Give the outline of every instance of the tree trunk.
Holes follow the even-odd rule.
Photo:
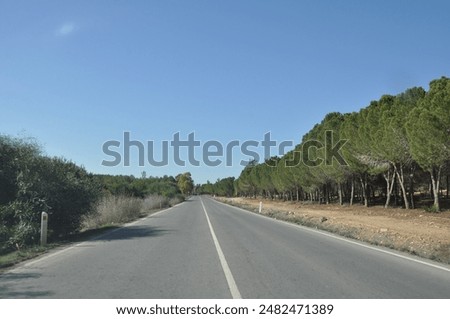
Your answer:
[[[353,204],[354,194],[354,180],[352,177],[351,183],[351,187],[350,202],[350,206],[354,205]]]
[[[369,206],[368,201],[368,195],[367,182],[367,178],[365,175],[363,179],[363,177],[360,177],[360,179],[362,190],[362,195],[364,202],[364,206],[367,207]]]
[[[415,169],[414,165],[412,165],[411,170],[409,177],[410,185],[409,187],[410,197],[411,208],[413,209],[415,208],[414,193],[414,173]]]
[[[446,179],[447,183],[446,190],[446,196],[448,200],[449,197],[449,174],[447,174]]]
[[[389,207],[391,195],[393,190],[395,180],[395,176],[393,172],[392,175],[390,170],[389,169],[386,175],[386,173],[382,174],[386,181],[386,185],[387,189],[385,206],[383,207],[387,208]]]
[[[343,203],[342,188],[342,184],[340,183],[338,183],[338,189],[339,205],[341,205],[342,207]]]
[[[434,198],[434,208],[438,211],[440,210],[439,195],[439,188],[440,178],[442,167],[442,166],[437,167],[439,168],[433,168],[430,172],[432,187]]]
[[[393,192],[394,196],[395,207],[399,206],[398,205],[398,183],[396,183],[394,184],[394,188]]]
[[[330,203],[329,194],[330,191],[329,190],[328,184],[325,184],[324,187],[324,198],[325,204],[329,205],[328,204]]]
[[[409,202],[407,194],[404,183],[404,178],[403,167],[404,166],[400,165],[400,169],[395,169],[396,174],[401,188],[403,198],[405,207],[405,209],[409,209]]]

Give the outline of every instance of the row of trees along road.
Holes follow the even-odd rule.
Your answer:
[[[446,195],[448,199],[450,152],[450,78],[442,77],[431,82],[428,92],[419,87],[411,88],[396,96],[388,95],[383,96],[358,112],[343,114],[337,112],[326,115],[322,122],[316,125],[303,137],[302,141],[295,149],[281,157],[273,157],[260,164],[252,162],[243,169],[233,188],[235,195],[275,197],[291,200],[305,200],[328,203],[334,199],[342,205],[345,201],[351,204],[358,199],[366,206],[380,202],[386,207],[391,206],[394,199],[396,205],[403,205],[406,209],[415,207],[415,198],[420,194],[430,194],[432,199],[432,210],[440,211],[440,198],[444,179],[446,183]],[[327,157],[330,147],[345,141],[339,152],[347,164],[343,165],[336,159]],[[311,145],[311,141],[316,141],[314,145],[330,145],[326,147],[309,147],[306,154],[305,146]],[[310,165],[320,159],[325,159],[320,165]],[[300,164],[298,158],[303,159]]]

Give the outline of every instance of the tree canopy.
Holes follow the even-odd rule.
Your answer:
[[[358,112],[343,114],[335,112],[326,115],[322,122],[316,125],[302,138],[302,142],[281,158],[271,159],[271,163],[277,162],[274,167],[266,162],[258,163],[252,162],[244,168],[234,184],[234,193],[244,196],[259,196],[282,198],[292,200],[306,200],[325,203],[335,200],[342,204],[346,202],[353,204],[354,200],[361,201],[365,206],[383,202],[385,207],[390,206],[394,196],[394,205],[401,205],[406,208],[414,207],[416,198],[432,189],[434,210],[439,210],[443,175],[447,174],[446,185],[448,197],[448,179],[450,159],[450,78],[442,77],[431,82],[428,92],[419,87],[411,88],[397,95],[384,95]]]

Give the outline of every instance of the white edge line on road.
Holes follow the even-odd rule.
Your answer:
[[[241,299],[242,297],[237,286],[231,271],[229,267],[220,245],[213,228],[208,215],[207,211],[201,198],[200,199],[209,227],[219,258],[220,262],[228,284],[229,288],[231,294],[233,299]]]
[[[398,257],[399,258],[414,262],[445,271],[450,273],[450,268],[449,268],[418,259],[411,257],[406,256],[392,251],[387,250],[388,248],[384,249],[372,246],[368,244],[349,239],[320,230],[311,228],[301,225],[282,220],[275,219],[267,216],[258,214],[244,209],[239,207],[224,203],[218,200],[214,200],[217,202],[222,204],[236,209],[246,213],[254,215],[277,222],[293,227],[302,229],[311,232],[319,234],[335,239],[349,243],[379,252]]]
[[[0,273],[0,277],[3,274],[17,272],[25,268],[30,267],[35,264],[57,256],[61,254],[65,253],[75,248],[83,245],[91,241],[94,241],[100,239],[125,228],[132,226],[149,218],[159,215],[168,211],[183,203],[178,204],[173,206],[144,217],[132,222],[123,225],[116,229],[112,230],[79,243],[70,245],[69,247],[59,250],[55,252],[51,252],[28,262],[26,262],[22,265],[19,263],[17,266],[5,271],[2,273]]]

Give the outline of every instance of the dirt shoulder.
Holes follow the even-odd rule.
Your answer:
[[[387,247],[445,263],[450,263],[450,212],[436,213],[429,213],[419,209],[411,210],[396,208],[385,209],[381,207],[366,207],[359,205],[350,206],[328,205],[318,205],[245,198],[215,198],[224,202],[250,210],[257,213],[262,200],[262,214],[275,218],[288,221],[315,228],[321,229],[366,242]]]

